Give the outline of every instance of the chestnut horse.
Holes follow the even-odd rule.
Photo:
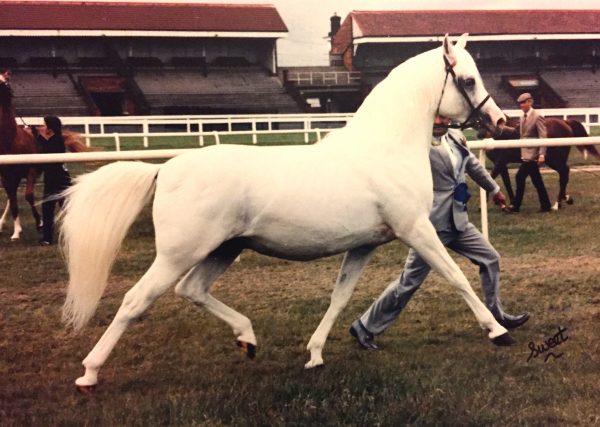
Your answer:
[[[14,231],[11,237],[12,241],[19,240],[22,229],[18,213],[17,192],[20,182],[26,178],[26,185],[25,198],[29,204],[37,227],[41,227],[42,223],[40,215],[35,205],[34,188],[39,172],[34,165],[0,165],[0,176],[2,184],[7,194],[8,202],[4,213],[0,219],[0,232],[6,221],[9,210],[14,221]],[[15,111],[12,104],[12,92],[8,84],[0,81],[0,155],[11,154],[34,154],[38,152],[35,139],[30,130],[16,124]],[[63,135],[67,149],[76,152],[88,150],[86,146],[80,141],[78,134],[66,130]]]
[[[545,164],[559,174],[559,192],[553,209],[558,209],[562,207],[562,203],[573,204],[573,198],[565,193],[569,179],[570,169],[568,165],[568,160],[571,147],[567,146],[547,147],[545,159]],[[520,147],[513,148],[486,150],[487,157],[495,164],[490,175],[494,178],[501,175],[508,196],[512,205],[514,199],[514,195],[507,167],[508,163],[521,163]],[[589,136],[585,128],[579,121],[572,119],[565,120],[558,118],[546,118],[547,138],[584,137]],[[492,137],[499,140],[519,139],[519,118],[509,118],[505,126],[497,128],[495,134],[491,135],[488,129],[479,129],[478,138]],[[594,145],[576,146],[585,155],[590,154],[599,159],[600,154]]]
[[[12,92],[8,84],[1,82],[0,87],[0,155],[11,154],[33,154],[37,152],[35,140],[32,133],[17,125],[15,118],[15,113],[12,103]],[[11,213],[14,220],[14,232],[10,239],[14,241],[19,239],[22,230],[18,216],[17,193],[18,186],[22,179],[26,177],[26,192],[25,197],[30,205],[37,226],[41,227],[41,219],[34,203],[34,186],[37,175],[36,169],[30,165],[0,165],[0,176],[2,184],[6,191]],[[6,217],[6,211],[0,222],[0,231]]]

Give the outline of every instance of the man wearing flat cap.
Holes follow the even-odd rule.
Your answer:
[[[550,202],[539,168],[545,161],[546,147],[523,147],[521,150],[521,157],[522,163],[518,170],[516,177],[516,193],[514,203],[511,207],[512,211],[519,212],[524,194],[526,177],[530,176],[533,184],[537,191],[541,209],[537,212],[550,212],[551,206]],[[535,138],[547,138],[545,118],[533,108],[533,99],[531,93],[524,93],[519,96],[517,100],[519,107],[523,112],[519,127],[520,135],[520,139]]]

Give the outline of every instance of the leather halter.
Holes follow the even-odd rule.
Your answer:
[[[445,55],[443,57],[445,64],[445,69],[446,73],[441,95],[438,104],[436,114],[437,116],[439,114],[439,110],[449,75],[451,75],[454,84],[464,99],[465,99],[471,110],[467,118],[461,124],[452,124],[445,126],[449,128],[456,128],[465,129],[471,127],[481,126],[482,124],[487,127],[487,125],[482,118],[481,109],[484,105],[491,97],[490,93],[476,106],[474,106],[465,89],[462,81],[458,79],[453,68],[455,64],[451,64]]]

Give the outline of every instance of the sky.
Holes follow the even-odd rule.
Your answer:
[[[600,0],[572,0],[568,1],[548,0],[410,0],[191,0],[160,0],[155,2],[164,3],[219,3],[274,4],[289,29],[288,38],[278,40],[278,62],[280,66],[317,65],[328,65],[328,55],[329,45],[326,38],[330,28],[330,17],[335,13],[343,19],[353,10],[447,10],[498,9],[506,10],[515,9],[600,9]],[[153,2],[152,0],[141,0],[142,2]],[[119,0],[100,0],[114,2]],[[80,2],[82,0],[65,0]],[[140,0],[127,0],[131,2]]]

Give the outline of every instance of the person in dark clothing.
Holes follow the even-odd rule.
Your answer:
[[[62,205],[63,200],[55,197],[71,185],[71,178],[63,163],[49,163],[43,164],[41,168],[44,174],[44,193],[42,207],[43,229],[43,236],[39,243],[44,246],[53,244],[54,230],[54,220],[56,204]],[[59,118],[55,116],[46,116],[44,119],[44,125],[39,133],[36,127],[32,127],[32,131],[36,137],[40,153],[65,153],[65,144],[62,134],[62,124]]]

